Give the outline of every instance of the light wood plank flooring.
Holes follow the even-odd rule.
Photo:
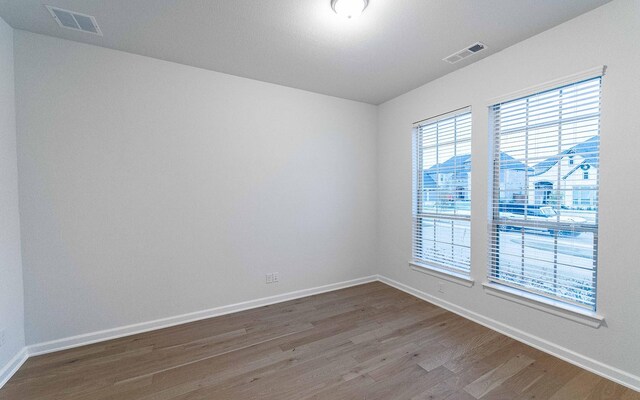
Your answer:
[[[372,283],[265,307],[41,356],[29,359],[0,392],[1,400],[40,399],[119,399],[182,399],[275,399],[279,400],[326,399],[428,399],[469,400],[480,399],[625,400],[640,399],[637,393],[381,283]]]

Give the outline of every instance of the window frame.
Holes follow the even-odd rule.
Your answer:
[[[444,214],[436,212],[424,212],[420,204],[424,171],[423,162],[424,158],[422,144],[422,136],[420,132],[421,127],[435,124],[452,119],[458,118],[468,115],[469,121],[469,138],[461,141],[454,140],[456,151],[459,143],[466,144],[468,141],[469,151],[469,163],[471,159],[472,125],[472,110],[470,105],[416,122],[412,130],[412,164],[412,251],[409,263],[413,270],[427,274],[468,287],[472,287],[474,282],[471,276],[471,210],[468,215],[450,214]],[[417,221],[424,218],[442,221],[449,221],[453,224],[460,221],[468,223],[468,243],[459,245],[452,240],[451,245],[469,248],[469,261],[468,268],[458,268],[419,257],[416,244],[419,240],[417,235],[421,236],[422,224]],[[470,169],[467,182],[467,191],[469,204],[471,204],[471,167]],[[437,180],[442,180],[443,176],[439,176]],[[459,187],[454,191],[458,195]],[[433,148],[438,149],[438,143]]]
[[[496,158],[500,158],[501,148],[499,144],[500,132],[495,128],[494,108],[500,104],[523,99],[547,92],[561,89],[568,86],[592,80],[599,79],[600,96],[599,101],[598,122],[602,117],[602,91],[603,79],[606,66],[602,66],[573,76],[565,78],[499,98],[487,102],[489,119],[489,132],[491,148],[490,154],[491,162],[489,201],[489,244],[487,281],[483,285],[487,293],[523,304],[543,304],[532,307],[547,311],[553,309],[556,310],[550,313],[563,316],[570,315],[569,319],[574,319],[577,314],[579,319],[588,318],[589,324],[597,328],[604,318],[597,314],[598,308],[598,253],[599,205],[595,217],[593,230],[583,229],[593,234],[593,255],[591,259],[593,263],[593,293],[594,299],[592,308],[566,298],[551,295],[515,284],[510,284],[493,276],[495,266],[497,262],[497,256],[492,249],[494,240],[498,238],[498,231],[505,221],[500,215],[500,201],[495,201],[496,197],[500,199],[500,167],[496,167]],[[596,173],[596,197],[600,189],[599,173]],[[573,154],[569,158],[569,165],[573,164]],[[554,228],[558,229],[560,222],[552,224]],[[601,152],[598,147],[598,159]],[[597,135],[600,136],[600,128]],[[523,224],[523,230],[527,227]]]

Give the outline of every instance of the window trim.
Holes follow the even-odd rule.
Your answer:
[[[475,280],[464,274],[441,268],[435,265],[432,265],[428,263],[410,260],[409,264],[412,270],[422,273],[467,287],[471,287],[475,284]]]
[[[482,285],[486,294],[510,301],[560,317],[597,329],[605,323],[605,317],[599,314],[580,307],[532,293],[495,282],[483,282]]]
[[[555,79],[519,90],[488,99],[485,102],[485,106],[489,108],[496,104],[519,99],[525,97],[544,91],[574,83],[580,81],[598,77],[603,77],[606,75],[607,65],[600,65],[578,73],[565,76],[561,78]]]

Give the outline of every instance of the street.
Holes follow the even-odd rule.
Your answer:
[[[501,278],[518,284],[530,285],[544,292],[560,294],[580,302],[588,301],[593,294],[589,288],[594,277],[593,252],[593,233],[583,232],[576,236],[567,236],[559,235],[557,238],[547,232],[505,230],[497,232],[496,250],[499,261],[498,270]],[[459,221],[424,219],[422,225],[423,249],[425,258],[448,265],[455,264],[468,267],[470,263],[470,223],[466,221]]]

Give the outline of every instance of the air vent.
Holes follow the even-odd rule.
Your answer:
[[[486,47],[482,42],[478,42],[474,44],[443,59],[445,61],[451,64],[458,62],[474,54],[486,49]]]
[[[61,27],[77,31],[85,32],[101,36],[103,35],[94,17],[87,15],[50,6],[46,5],[46,7],[52,16]]]

